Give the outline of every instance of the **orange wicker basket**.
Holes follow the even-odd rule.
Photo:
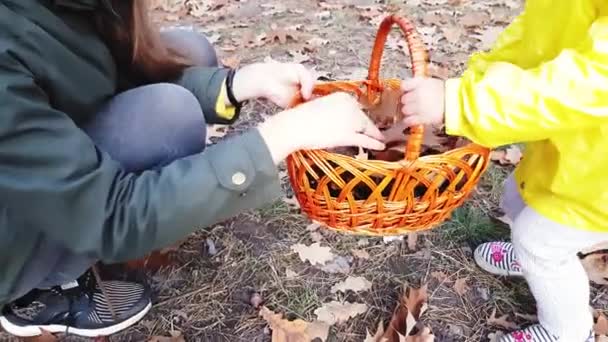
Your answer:
[[[433,228],[448,218],[454,209],[460,206],[470,194],[489,165],[489,149],[472,143],[440,154],[420,156],[424,126],[409,127],[410,133],[403,160],[393,162],[381,160],[363,160],[343,154],[322,150],[301,150],[290,155],[286,162],[292,188],[304,214],[328,228],[340,232],[360,235],[379,236],[399,235]],[[403,33],[408,44],[414,76],[429,76],[427,51],[409,19],[397,16],[387,16],[380,25],[373,49],[367,80],[321,82],[316,85],[313,94],[317,97],[340,91],[354,95],[363,103],[379,105],[384,90],[394,90],[400,88],[400,81],[396,79],[379,80],[379,70],[385,43],[393,24],[397,24]],[[299,94],[294,100],[292,106],[302,103],[302,98]],[[399,115],[396,109],[392,119],[398,120]]]

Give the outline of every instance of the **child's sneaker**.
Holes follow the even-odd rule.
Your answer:
[[[499,342],[562,342],[555,336],[550,333],[540,325],[538,324],[529,327],[523,330],[512,332],[505,336],[500,339]],[[591,331],[589,336],[585,342],[595,342],[595,335],[593,331]]]
[[[5,331],[15,336],[24,337],[38,336],[42,333],[42,329],[52,333],[65,333],[88,337],[107,336],[123,330],[136,323],[150,310],[151,304],[150,291],[146,286],[137,283],[120,281],[103,281],[101,285],[97,283],[90,271],[80,279],[72,283],[47,289],[35,289],[25,296],[5,306],[0,317],[0,324]]]
[[[479,267],[490,273],[501,276],[523,276],[520,265],[516,258],[512,244],[507,242],[490,242],[479,245],[474,252],[474,258]]]

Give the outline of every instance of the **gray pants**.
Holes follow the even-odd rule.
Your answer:
[[[173,84],[163,83],[144,86],[130,90],[116,96],[105,105],[92,121],[82,128],[101,149],[105,151],[124,166],[127,171],[138,171],[155,168],[167,164],[176,159],[200,152],[205,148],[206,125],[201,107],[194,95],[184,88]],[[76,255],[57,242],[42,238],[35,253],[24,268],[11,297],[14,300],[26,294],[34,288],[44,288],[60,285],[75,280],[97,261],[89,255]],[[162,32],[163,37],[169,45],[185,54],[199,66],[218,66],[218,61],[214,49],[205,37],[193,31],[179,30]]]

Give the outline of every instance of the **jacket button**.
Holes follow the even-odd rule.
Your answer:
[[[233,184],[237,185],[241,185],[245,183],[246,179],[246,176],[242,172],[238,172],[232,175],[232,180]]]

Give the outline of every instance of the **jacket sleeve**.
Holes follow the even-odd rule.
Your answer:
[[[224,101],[226,94],[225,81],[228,73],[228,69],[209,67],[193,66],[185,69],[177,80],[173,82],[189,90],[195,95],[199,102],[208,124],[231,124],[239,117],[234,107],[229,107],[225,106]]]
[[[556,134],[608,122],[608,18],[604,17],[596,20],[590,25],[577,46],[559,51],[555,57],[534,67],[528,68],[510,62],[475,60],[476,67],[471,67],[463,73],[461,78],[447,80],[446,85],[446,108],[445,123],[447,134],[464,136],[479,144],[492,147],[518,142],[544,140]],[[520,48],[533,49],[530,46]]]
[[[243,210],[253,208],[272,200],[281,193],[277,171],[269,152],[259,133],[255,130],[210,147],[200,154],[177,160],[163,168],[135,174],[126,172],[104,152],[98,149],[65,113],[53,109],[49,104],[49,99],[26,68],[10,55],[0,53],[0,102],[2,106],[0,117],[0,200],[10,213],[16,227],[29,230],[33,234],[42,233],[77,253],[85,253],[107,261],[121,261],[135,258],[179,240],[199,227],[206,226],[230,217]]]

